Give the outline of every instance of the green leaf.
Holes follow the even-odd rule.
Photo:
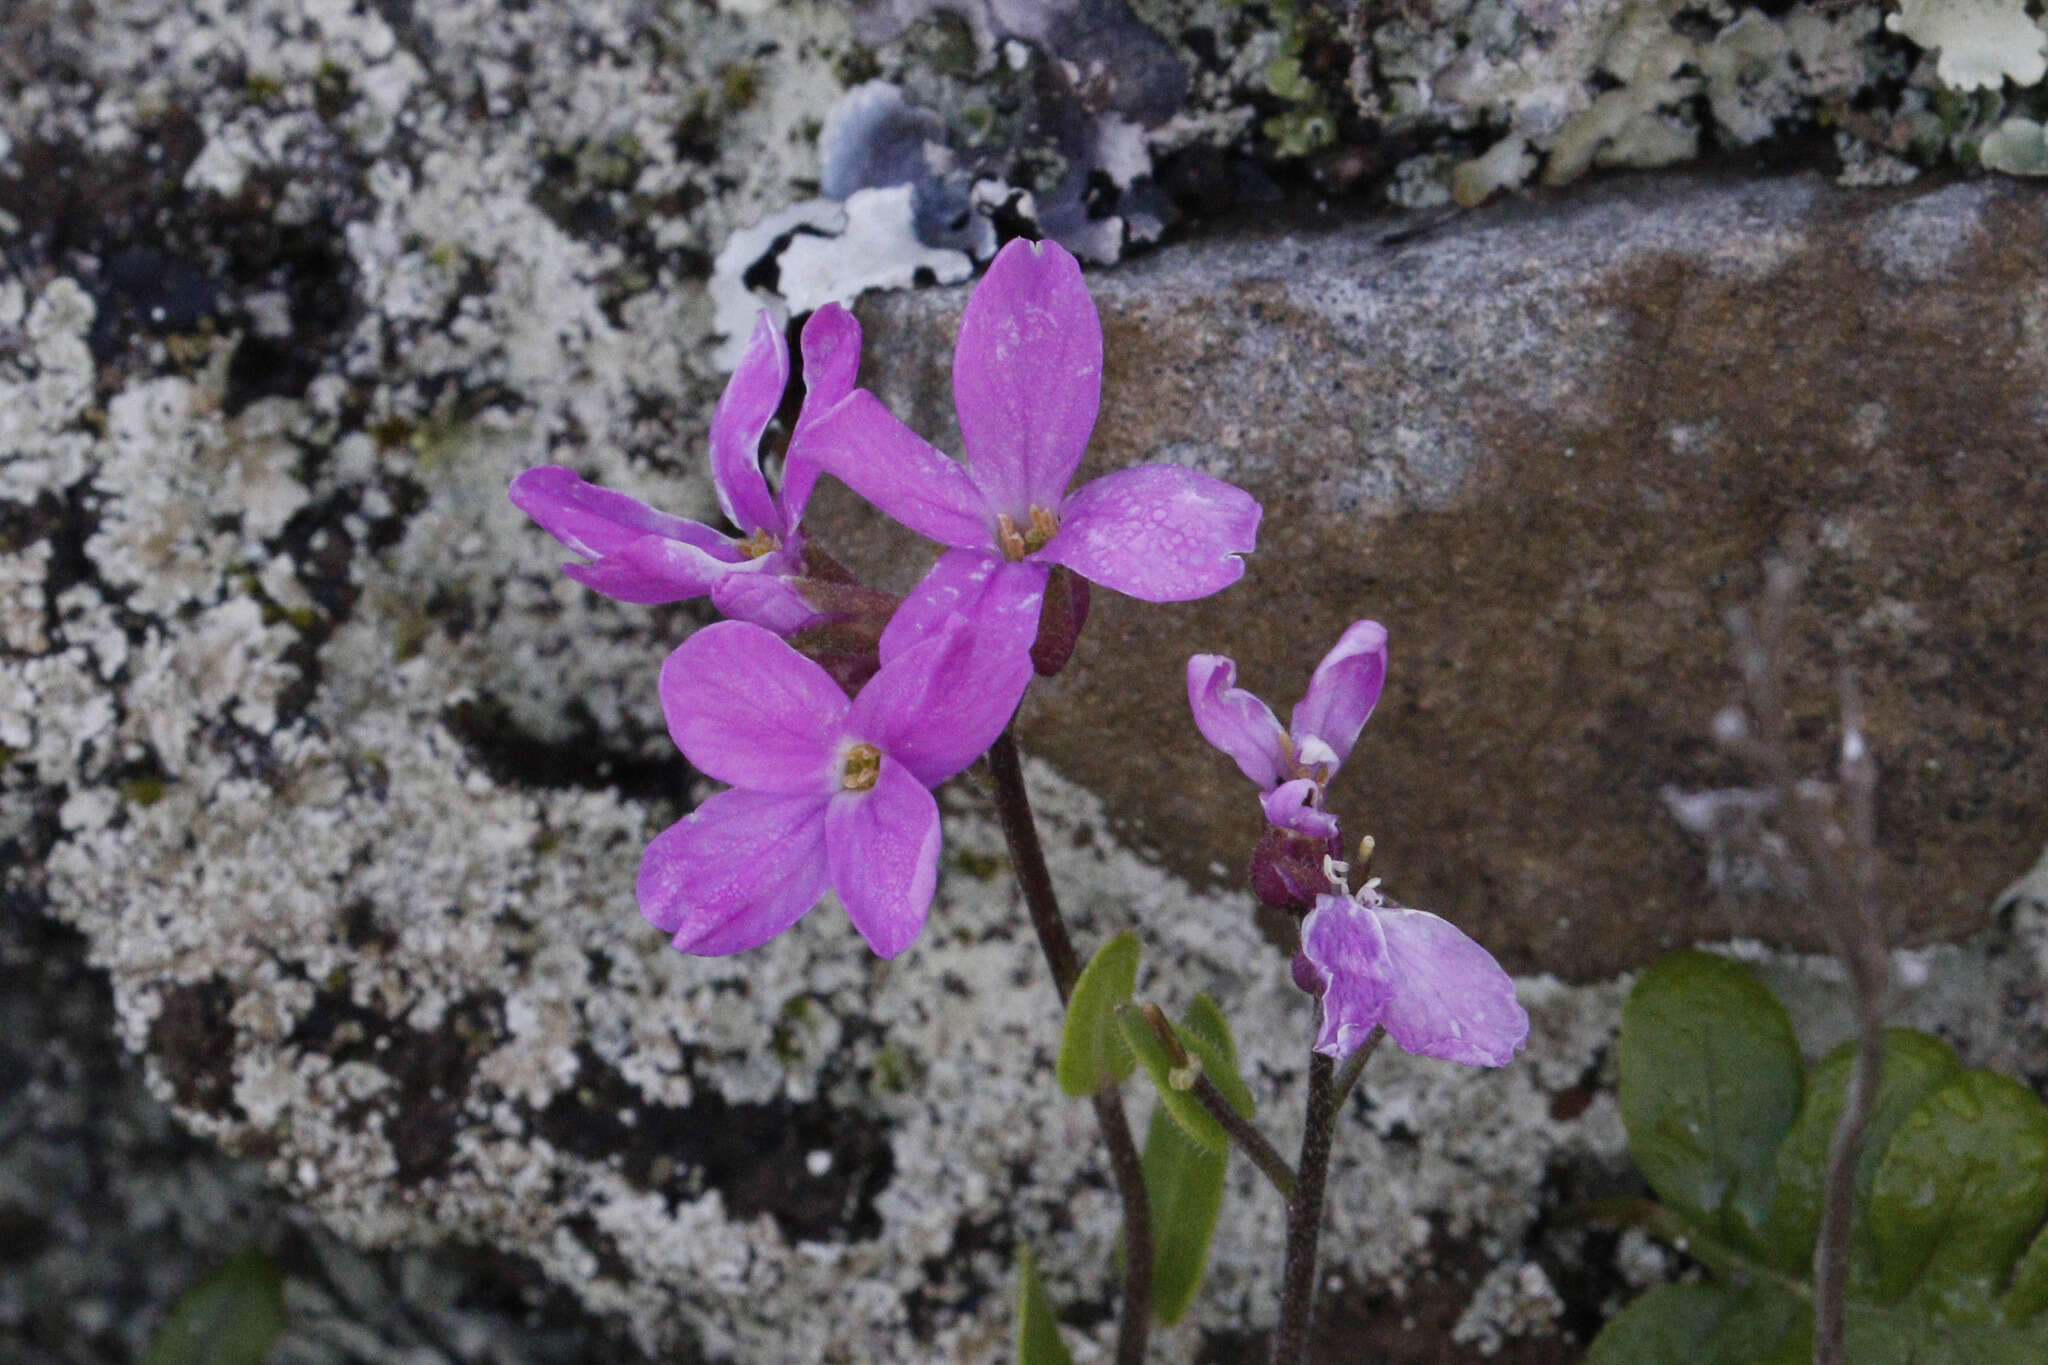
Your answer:
[[[1220,1213],[1225,1190],[1228,1156],[1208,1150],[1192,1140],[1162,1106],[1152,1113],[1143,1154],[1143,1171],[1150,1202],[1155,1250],[1151,1305],[1157,1321],[1169,1326],[1179,1321],[1193,1301],[1201,1283]]]
[[[1605,1326],[1586,1355],[1584,1365],[1800,1365],[1811,1359],[1811,1318],[1805,1306],[1790,1294],[1770,1286],[1665,1285],[1638,1298]]]
[[[2014,1330],[1991,1324],[1944,1324],[1904,1309],[1888,1309],[1852,1301],[1848,1308],[1845,1337],[1845,1358],[1855,1365],[2039,1365],[2048,1358],[2048,1336],[2033,1330]]]
[[[1113,1026],[1113,1011],[1131,999],[1140,953],[1140,944],[1134,933],[1125,932],[1111,939],[1100,948],[1081,973],[1070,996],[1055,1074],[1064,1093],[1076,1097],[1090,1096],[1111,1080],[1121,1082],[1131,1074],[1132,1061],[1119,1030]]]
[[[1660,1197],[1704,1228],[1738,1247],[1754,1248],[1773,1200],[1777,1153],[1800,1108],[1804,1067],[1786,1011],[1745,967],[1720,956],[1684,950],[1665,957],[1644,972],[1624,1008],[1619,1047],[1619,1102],[1634,1158]]]
[[[1157,1088],[1164,1109],[1196,1143],[1214,1154],[1227,1155],[1231,1142],[1218,1122],[1189,1091],[1197,1074],[1209,1076],[1236,1112],[1249,1117],[1255,1108],[1252,1097],[1237,1074],[1234,1046],[1218,1009],[1204,997],[1198,997],[1186,1020],[1173,1031],[1193,1065],[1177,1068],[1144,1011],[1131,1005],[1118,1009],[1117,1017],[1124,1039]]]
[[[1854,1064],[1854,1043],[1838,1047],[1809,1072],[1802,1108],[1776,1159],[1777,1197],[1764,1239],[1775,1262],[1791,1270],[1809,1269],[1822,1216],[1829,1153]],[[1875,1253],[1869,1237],[1869,1220],[1863,1216],[1880,1164],[1896,1130],[1927,1097],[1960,1074],[1962,1068],[1952,1048],[1935,1036],[1908,1029],[1889,1029],[1878,1090],[1859,1153],[1854,1182],[1855,1226],[1859,1265],[1867,1269]]]
[[[1202,1057],[1204,1071],[1234,1110],[1247,1119],[1255,1115],[1255,1099],[1240,1077],[1233,1036],[1219,1006],[1206,993],[1197,993],[1180,1022],[1178,1032],[1185,1046]]]
[[[156,1332],[147,1349],[144,1365],[258,1365],[286,1327],[282,1275],[275,1263],[261,1251],[251,1250],[238,1254],[180,1296],[165,1324]]]
[[[1072,1358],[1060,1337],[1052,1312],[1036,1270],[1035,1261],[1028,1246],[1020,1245],[1017,1258],[1018,1264],[1017,1328],[1015,1365],[1072,1365]]]
[[[2044,1227],[2022,1256],[2015,1270],[2001,1308],[2001,1316],[2005,1321],[2016,1324],[2028,1322],[2048,1308],[2048,1227]]]
[[[1887,1304],[1907,1298],[1931,1316],[1949,1322],[1983,1321],[1991,1315],[1993,1301],[2048,1207],[2048,1109],[2023,1085],[1989,1072],[1972,1070],[1927,1097],[1898,1127],[1877,1171],[1868,1208],[1877,1255],[1876,1299]]]

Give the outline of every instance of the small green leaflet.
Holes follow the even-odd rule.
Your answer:
[[[1151,1116],[1143,1156],[1143,1168],[1152,1211],[1154,1240],[1153,1311],[1160,1323],[1173,1325],[1185,1314],[1200,1286],[1219,1219],[1227,1175],[1228,1153],[1212,1151],[1192,1138],[1163,1102]],[[1191,1052],[1199,1048],[1205,1070],[1239,1111],[1249,1117],[1254,1104],[1238,1077],[1234,1041],[1218,1007],[1205,995],[1198,995],[1177,1029]]]
[[[1108,1082],[1119,1083],[1130,1075],[1134,1063],[1113,1018],[1114,1010],[1131,1000],[1140,954],[1140,944],[1134,933],[1125,932],[1111,939],[1100,948],[1079,976],[1069,1001],[1055,1073],[1062,1091],[1072,1097],[1090,1096]]]
[[[1072,1365],[1072,1358],[1060,1337],[1052,1312],[1036,1270],[1034,1258],[1028,1246],[1020,1245],[1017,1254],[1018,1269],[1016,1365]]]
[[[251,1250],[236,1255],[184,1293],[148,1346],[144,1365],[259,1365],[286,1327],[282,1274],[272,1260],[261,1251]]]
[[[1254,1111],[1254,1100],[1238,1074],[1234,1043],[1220,1011],[1207,996],[1198,995],[1174,1033],[1182,1048],[1198,1066],[1178,1068],[1149,1020],[1141,1009],[1127,1005],[1116,1012],[1126,1042],[1157,1087],[1163,1107],[1198,1144],[1217,1155],[1227,1154],[1230,1143],[1220,1124],[1188,1091],[1196,1074],[1209,1077],[1235,1112],[1249,1118]]]

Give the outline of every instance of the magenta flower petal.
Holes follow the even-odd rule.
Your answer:
[[[1339,765],[1347,758],[1382,692],[1387,668],[1387,630],[1377,621],[1363,620],[1351,624],[1315,669],[1305,695],[1291,714],[1291,731],[1298,744],[1313,737],[1327,745]]]
[[[982,496],[963,469],[910,430],[866,390],[857,390],[806,426],[805,454],[821,471],[832,474],[893,519],[927,537],[948,545],[993,548],[995,522]]]
[[[1083,456],[1099,411],[1103,343],[1099,319],[1074,258],[1059,245],[1018,240],[1005,245],[973,292],[964,313],[954,355],[953,376],[956,407],[970,472],[992,508],[1024,526],[1033,504],[1055,512]]]
[[[1241,555],[1254,549],[1262,509],[1250,495],[1219,479],[1177,466],[1149,465],[1118,471],[1089,482],[1069,497],[1060,512],[1060,529],[1033,559],[1062,563],[1094,582],[1142,600],[1158,602],[1190,600],[1207,596],[1235,583],[1245,570]]]
[[[807,427],[853,392],[861,354],[862,334],[856,318],[840,304],[829,303],[816,310],[803,326],[800,343],[805,394],[785,460],[781,492],[782,508],[790,528],[799,524],[820,469],[809,448]]]
[[[1263,701],[1236,686],[1235,662],[1221,655],[1195,655],[1187,664],[1187,691],[1198,730],[1209,743],[1233,758],[1245,776],[1264,790],[1272,790],[1282,777],[1282,751],[1283,727]]]
[[[759,441],[779,406],[789,378],[788,346],[769,313],[760,312],[749,343],[716,408],[710,426],[711,465],[714,484],[724,513],[745,535],[761,530],[782,537],[789,529],[760,469]]]
[[[646,534],[590,565],[564,564],[565,574],[586,587],[618,600],[642,605],[684,601],[705,595],[722,579],[749,566],[742,553],[722,537],[710,551],[688,542]]]
[[[1318,839],[1328,840],[1339,832],[1339,823],[1332,813],[1315,805],[1314,801],[1320,794],[1322,785],[1307,777],[1286,782],[1261,795],[1261,805],[1270,824]]]
[[[817,309],[806,322],[800,338],[805,393],[800,421],[817,415],[841,401],[854,390],[861,355],[862,333],[858,320],[841,304],[829,303]]]
[[[635,890],[644,919],[671,935],[676,948],[700,955],[723,955],[751,949],[783,932],[819,900],[828,883],[825,830],[828,798],[821,796],[777,796],[735,789],[714,795],[684,819],[657,836],[644,853]]]
[[[1376,911],[1391,962],[1392,994],[1382,1019],[1390,1036],[1406,1051],[1467,1065],[1499,1067],[1508,1064],[1526,1041],[1530,1020],[1516,997],[1513,981],[1483,947],[1439,916],[1389,904]]]
[[[825,841],[832,884],[859,932],[878,956],[894,959],[916,937],[926,918],[935,889],[941,837],[939,811],[930,791],[904,766],[885,755],[874,788],[864,792],[842,791],[830,799],[825,819]]]
[[[588,483],[572,470],[557,465],[529,468],[514,478],[509,489],[510,500],[552,536],[575,552],[594,560],[615,553],[637,539],[651,535],[679,541],[708,550],[727,543],[727,538],[713,528],[652,509],[632,497]]]
[[[1376,913],[1345,895],[1322,895],[1302,924],[1301,951],[1323,982],[1322,1019],[1314,1050],[1341,1059],[1361,1047],[1385,1014],[1395,989],[1388,943]]]
[[[776,794],[829,794],[837,768],[842,726],[851,704],[823,667],[801,655],[769,630],[747,622],[725,621],[700,629],[667,657],[660,672],[659,692],[671,735],[690,762],[707,775],[739,787]]]
[[[984,550],[948,549],[893,614],[880,639],[880,657],[885,664],[906,649],[942,631],[954,615],[967,617],[994,653],[1027,652],[1035,639],[1050,570],[1046,566],[1024,562],[1012,563]]]
[[[872,743],[905,766],[923,785],[936,786],[964,769],[989,748],[1010,720],[1032,676],[1028,639],[1021,647],[994,645],[963,617],[953,616],[944,630],[891,657],[862,689],[846,722],[846,734]]]
[[[731,572],[712,585],[710,595],[713,606],[727,618],[757,625],[785,638],[824,621],[826,617],[808,602],[788,575],[780,572]]]

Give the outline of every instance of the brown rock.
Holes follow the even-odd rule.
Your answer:
[[[1564,204],[1501,206],[1404,242],[1386,240],[1395,222],[1299,236],[1182,245],[1090,280],[1105,321],[1107,361],[1102,417],[1083,477],[1142,461],[1179,461],[1237,481],[1266,505],[1260,551],[1241,585],[1209,601],[1162,608],[1100,592],[1073,666],[1028,704],[1025,745],[1103,795],[1119,828],[1187,876],[1238,881],[1259,825],[1251,789],[1191,726],[1181,676],[1187,654],[1215,650],[1238,659],[1241,682],[1284,710],[1347,621],[1373,615],[1390,625],[1394,651],[1387,694],[1332,796],[1352,835],[1373,832],[1390,894],[1457,918],[1514,967],[1589,977],[1638,964],[1672,944],[1741,933],[1818,946],[1818,927],[1780,901],[1734,902],[1708,885],[1703,856],[1665,813],[1659,789],[1737,786],[1748,777],[1704,737],[1734,683],[1722,616],[1754,598],[1761,556],[1797,537],[1816,544],[1792,700],[1804,757],[1820,773],[1834,739],[1832,673],[1851,664],[1865,681],[1884,778],[1881,815],[1891,921],[1903,940],[1965,932],[2047,836],[2048,716],[2047,199],[2011,181],[1873,194],[1802,178],[1768,182],[1625,181]],[[868,306],[868,382],[916,427],[957,453],[947,374],[964,290],[895,295]],[[906,587],[929,556],[834,485],[813,520],[850,561]]]

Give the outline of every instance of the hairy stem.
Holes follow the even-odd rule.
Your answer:
[[[1284,1199],[1292,1201],[1297,1189],[1297,1177],[1285,1159],[1257,1126],[1236,1111],[1210,1077],[1203,1075],[1197,1078],[1189,1092],[1218,1122],[1226,1134],[1267,1178]]]
[[[1343,1066],[1337,1073],[1334,1086],[1333,1111],[1340,1109],[1356,1085],[1370,1059],[1385,1035],[1384,1028],[1375,1026],[1364,1042],[1345,1062]]]
[[[988,754],[998,816],[1008,846],[1015,875],[1062,1004],[1068,1001],[1081,966],[1061,914],[1024,784],[1020,757],[1012,733],[1005,729]],[[1117,1365],[1144,1365],[1150,1324],[1153,1251],[1149,1198],[1143,1177],[1141,1159],[1117,1090],[1107,1085],[1094,1096],[1094,1105],[1122,1206],[1124,1223],[1125,1269],[1116,1358]]]
[[[1012,732],[1006,729],[988,752],[998,816],[1010,853],[1014,872],[1063,1006],[1068,1000],[1081,967],[1061,914],[1024,784],[1020,757]]]
[[[1334,1061],[1327,1056],[1311,1052],[1305,1125],[1295,1194],[1289,1205],[1280,1319],[1272,1340],[1271,1365],[1298,1365],[1305,1352],[1311,1324],[1319,1239],[1335,1114]]]

